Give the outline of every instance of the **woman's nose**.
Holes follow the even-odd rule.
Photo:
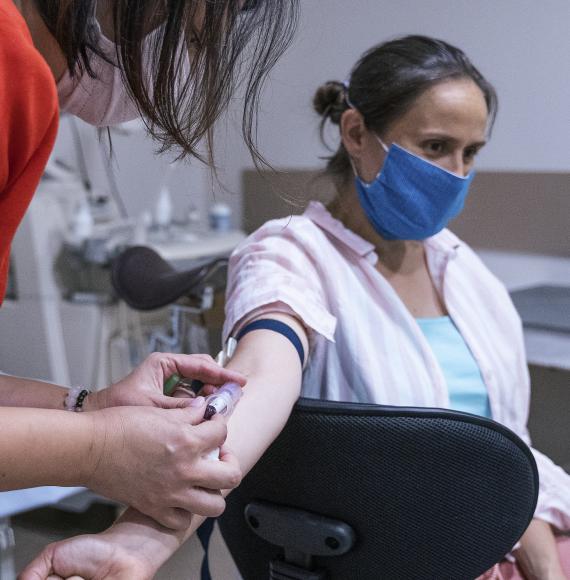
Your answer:
[[[462,152],[459,154],[450,155],[445,161],[445,165],[443,167],[448,171],[462,177],[466,176],[468,172],[468,168],[463,158],[463,154]]]

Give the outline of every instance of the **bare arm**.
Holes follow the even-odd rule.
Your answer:
[[[72,486],[85,484],[88,474],[92,468],[89,463],[93,458],[92,454],[95,437],[95,425],[91,414],[84,414],[36,409],[0,408],[0,425],[2,425],[2,436],[0,440],[0,491],[45,485],[55,485]]]
[[[227,381],[246,383],[243,375],[221,368],[207,355],[174,355],[154,353],[127,377],[109,388],[88,397],[87,401],[93,408],[106,407],[91,413],[71,413],[61,409],[66,389],[54,385],[0,375],[0,390],[3,404],[21,405],[25,408],[0,406],[0,423],[2,430],[0,445],[0,491],[45,485],[84,485],[105,496],[135,507],[164,525],[177,529],[187,529],[192,513],[219,516],[225,505],[219,489],[236,487],[241,478],[236,458],[229,454],[220,462],[206,461],[204,454],[224,443],[227,430],[224,421],[213,421],[201,424],[204,413],[203,398],[193,400],[173,399],[162,394],[162,386],[166,378],[175,373],[219,385]],[[29,408],[38,405],[52,407],[48,409]]]
[[[53,409],[64,410],[64,400],[68,391],[66,388],[49,383],[5,375],[0,375],[0,406],[7,407],[25,407],[47,409]],[[89,396],[85,402],[86,408],[92,405],[92,401]]]
[[[521,539],[520,548],[514,552],[517,562],[529,580],[565,580],[566,578],[561,566],[555,539],[551,526],[546,522],[535,518],[531,523]]]
[[[228,367],[246,374],[248,380],[243,396],[229,422],[227,445],[238,459],[243,474],[248,472],[283,428],[300,393],[302,370],[296,350],[286,338],[272,331],[258,330],[247,335],[241,340],[234,356]],[[45,578],[50,570],[57,552],[58,573],[63,576],[79,574],[89,577],[109,563],[109,557],[114,558],[118,566],[124,565],[124,577],[128,578],[128,572],[135,562],[146,570],[140,578],[152,578],[155,572],[200,525],[204,519],[194,516],[187,531],[175,532],[162,527],[134,510],[129,510],[110,529],[98,536],[84,536],[49,546],[26,570],[21,580]],[[306,334],[302,325],[292,317],[277,314],[271,317],[285,322],[295,330],[302,341],[306,353],[308,347]],[[83,568],[77,569],[79,559]],[[147,559],[152,552],[152,561]],[[77,558],[78,550],[82,557]],[[32,572],[39,574],[33,577]]]
[[[243,376],[219,367],[209,355],[173,355],[166,353],[153,353],[128,376],[107,388],[92,393],[84,400],[83,411],[92,411],[119,406],[149,406],[165,408],[178,408],[185,405],[182,401],[163,395],[163,381],[174,373],[184,376],[212,382],[218,385],[225,381],[233,380],[243,384]],[[68,392],[67,388],[46,382],[0,374],[0,407],[22,407],[63,410],[65,398]]]

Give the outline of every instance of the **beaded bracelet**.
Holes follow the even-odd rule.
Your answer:
[[[77,386],[69,389],[69,392],[66,397],[64,401],[64,406],[66,410],[77,412],[81,412],[83,409],[83,405],[86,398],[91,392],[91,391],[81,386]]]

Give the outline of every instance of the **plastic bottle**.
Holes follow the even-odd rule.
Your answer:
[[[161,228],[168,228],[172,222],[173,210],[173,205],[171,195],[169,190],[165,185],[160,190],[155,208],[155,214],[154,216],[155,224]]]
[[[79,204],[73,215],[70,226],[69,242],[75,245],[79,246],[92,235],[94,226],[94,220],[88,201],[86,200]]]
[[[226,232],[232,230],[232,225],[231,221],[232,213],[231,209],[226,203],[216,203],[211,206],[209,210],[209,222],[211,230],[218,232]]]

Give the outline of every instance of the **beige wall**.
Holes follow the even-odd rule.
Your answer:
[[[476,247],[530,253],[570,256],[570,173],[485,172],[481,171],[476,176],[464,211],[450,226],[453,231],[472,246]],[[247,232],[251,232],[269,219],[301,212],[309,199],[327,197],[333,189],[328,180],[316,179],[318,170],[288,170],[275,174],[266,173],[260,176],[254,170],[246,170],[241,178],[244,194],[244,226]]]
[[[490,172],[479,172],[474,180],[465,210],[450,226],[455,233],[474,247],[563,256],[570,257],[570,173]]]

